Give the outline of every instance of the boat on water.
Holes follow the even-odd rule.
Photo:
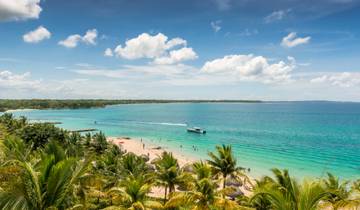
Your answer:
[[[202,134],[205,134],[206,132],[207,131],[198,127],[193,127],[191,128],[187,128],[187,131],[190,132]]]

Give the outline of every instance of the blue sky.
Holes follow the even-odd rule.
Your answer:
[[[251,99],[274,100],[323,100],[360,101],[360,44],[359,40],[360,24],[360,0],[319,0],[315,2],[306,0],[275,0],[271,1],[249,0],[150,0],[83,0],[71,1],[49,0],[0,0],[0,98],[147,98],[170,99]]]

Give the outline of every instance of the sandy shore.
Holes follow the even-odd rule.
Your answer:
[[[142,140],[138,139],[133,139],[125,137],[107,137],[108,141],[113,143],[119,146],[128,152],[130,152],[134,153],[138,155],[149,155],[150,161],[151,161],[161,155],[164,151],[171,152],[174,156],[174,157],[178,159],[179,164],[181,167],[187,164],[197,161],[197,159],[190,157],[188,157],[176,151],[172,151],[168,149],[164,149],[163,150],[164,146],[158,144],[154,144],[146,142],[142,142]]]
[[[38,109],[9,109],[11,110],[7,110],[3,113],[11,113],[15,112],[28,111],[33,111]]]
[[[173,151],[168,149],[165,150],[163,145],[156,144],[152,144],[147,142],[144,142],[140,139],[134,139],[126,137],[107,137],[108,141],[113,143],[119,146],[128,152],[134,153],[138,155],[148,155],[151,161],[161,155],[164,151],[171,152],[174,156],[174,157],[178,159],[179,164],[182,168],[185,165],[190,164],[199,160],[198,159],[181,154],[177,151]],[[164,189],[160,187],[153,187],[150,195],[154,197],[164,197]],[[251,191],[240,186],[240,190],[246,195],[250,195]]]

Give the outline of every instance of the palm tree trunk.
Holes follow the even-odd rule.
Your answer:
[[[226,179],[227,175],[224,174],[223,177],[223,189],[225,189],[226,185]]]
[[[165,192],[164,201],[164,205],[166,203],[167,195],[167,186],[165,186]]]

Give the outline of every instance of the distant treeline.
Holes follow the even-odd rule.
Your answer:
[[[72,109],[87,108],[91,108],[104,107],[108,105],[127,104],[132,104],[155,103],[207,103],[205,102],[214,103],[224,102],[231,103],[257,103],[262,102],[257,100],[153,100],[149,99],[145,100],[114,100],[92,99],[70,100],[39,99],[26,99],[20,100],[16,99],[0,99],[0,113],[7,110],[18,109],[62,109],[67,108]]]

